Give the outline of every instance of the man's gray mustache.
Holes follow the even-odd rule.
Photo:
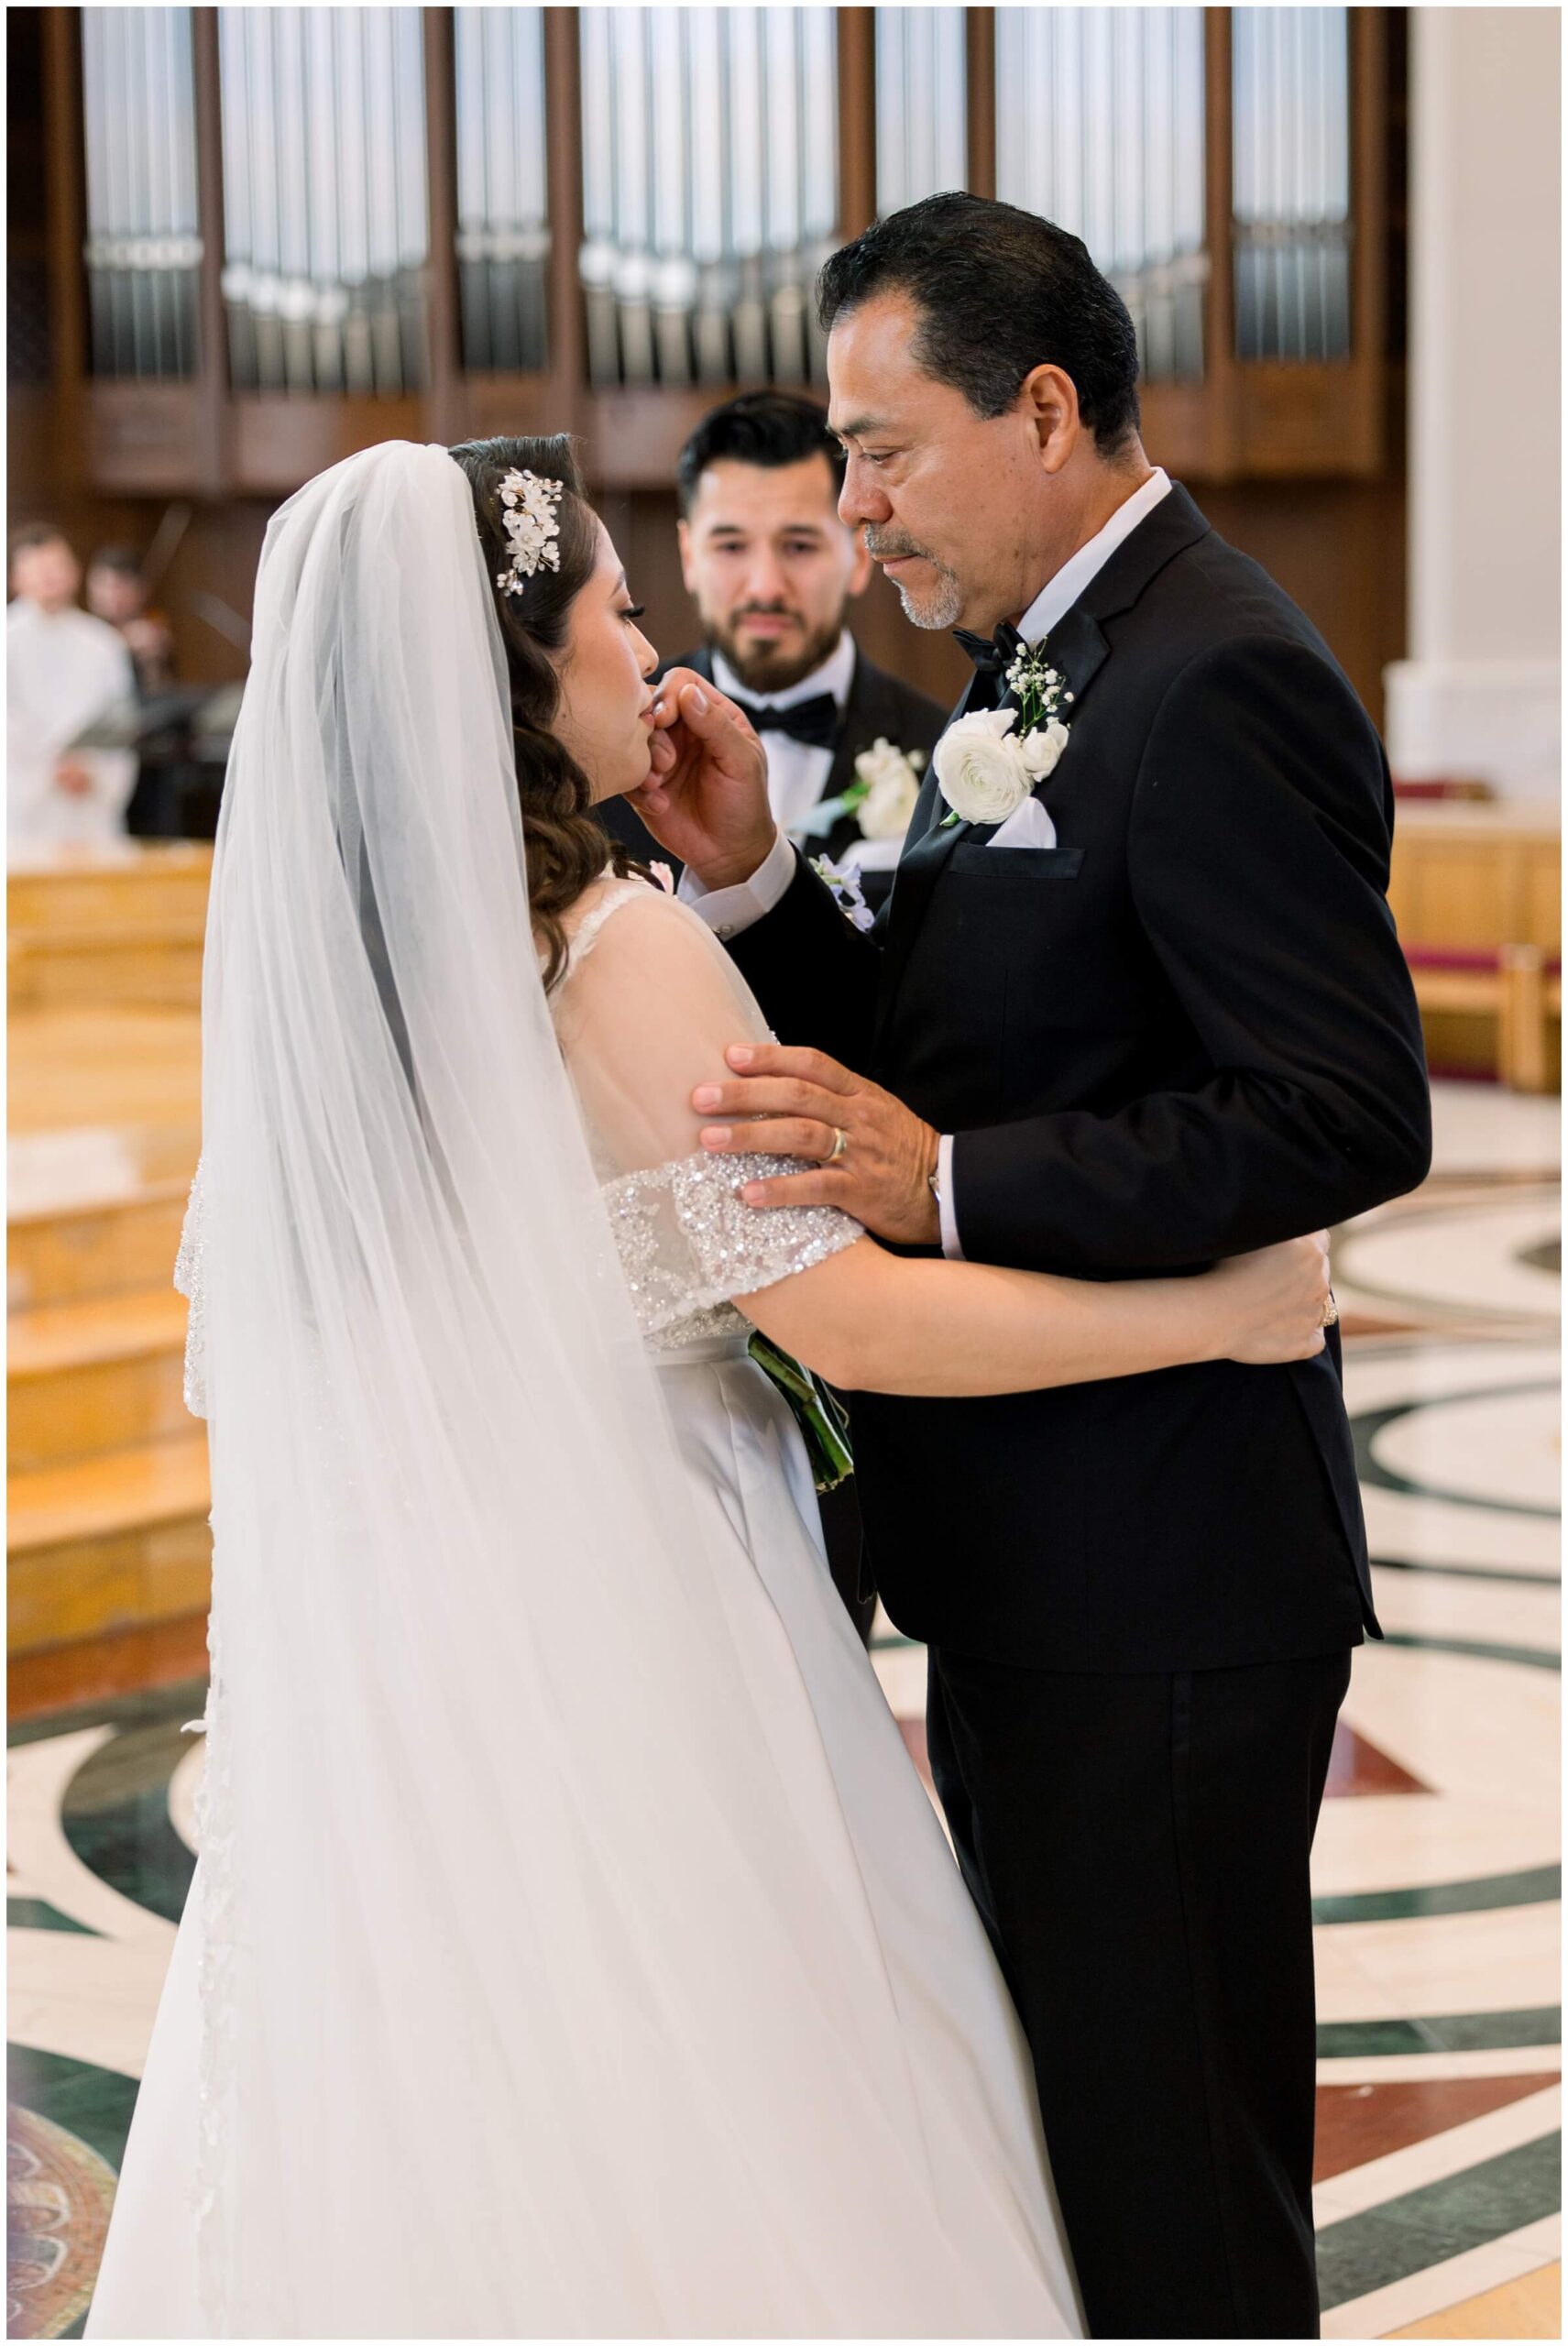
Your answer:
[[[935,567],[942,567],[924,546],[909,541],[895,541],[878,537],[868,528],[865,536],[865,543],[868,550],[873,557],[882,559],[916,557],[933,562]]]

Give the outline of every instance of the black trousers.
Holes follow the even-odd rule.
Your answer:
[[[1315,2026],[1309,1860],[1338,1710],[1350,1679],[1350,1655],[1182,1674],[1100,1676],[1016,1668],[934,1650],[929,1656],[928,1749],[965,1877],[997,1948],[1031,2045],[1053,2174],[1091,2335],[1103,2338],[1314,2338],[1320,2333],[1310,2197],[1314,2121]]]

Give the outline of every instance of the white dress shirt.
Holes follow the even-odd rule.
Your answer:
[[[1111,555],[1170,491],[1171,482],[1163,469],[1156,466],[1149,477],[1120,505],[1105,524],[1059,567],[1029,606],[1019,623],[1019,632],[1029,644],[1037,645],[1074,605]],[[748,881],[725,889],[707,892],[688,870],[683,876],[682,893],[722,939],[741,932],[775,907],[793,881],[796,863],[792,846],[782,829],[768,855]],[[949,1259],[963,1259],[958,1228],[952,1174],[953,1135],[939,1139],[938,1180],[942,1250]]]
[[[10,845],[100,842],[123,835],[125,808],[136,782],[138,759],[129,751],[101,750],[75,751],[71,758],[90,777],[90,792],[77,796],[58,787],[54,770],[72,740],[112,708],[135,699],[135,673],[128,650],[117,630],[74,606],[54,613],[20,596],[7,608],[7,828]]]
[[[787,732],[765,727],[758,729],[767,757],[770,806],[782,832],[795,837],[821,799],[832,770],[834,753],[831,749],[795,740]],[[846,629],[828,657],[797,684],[779,691],[759,693],[743,684],[717,648],[712,656],[714,684],[726,696],[783,711],[825,694],[832,696],[841,715],[851,690],[857,657],[854,641]]]

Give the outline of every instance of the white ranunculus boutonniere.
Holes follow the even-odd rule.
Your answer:
[[[1043,644],[1021,651],[1006,675],[1006,685],[1021,707],[975,712],[956,721],[940,739],[932,760],[939,788],[950,809],[942,828],[962,821],[992,826],[1005,821],[1054,771],[1069,739],[1069,726],[1064,714],[1073,699],[1060,673],[1047,663]]]
[[[1035,782],[1043,781],[1052,773],[1069,739],[1069,728],[1063,722],[1053,718],[1045,726],[1024,736],[1021,744],[1025,758]]]
[[[975,712],[956,721],[939,740],[933,761],[939,789],[950,810],[946,822],[964,821],[987,826],[1003,823],[1031,795],[1036,784],[1052,773],[1066,743],[1069,729],[1058,721],[1020,738],[1015,731],[1019,714],[1014,708]]]

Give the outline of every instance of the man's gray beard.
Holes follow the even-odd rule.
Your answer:
[[[936,584],[920,604],[916,604],[911,590],[899,580],[894,580],[905,617],[916,626],[931,630],[950,629],[958,623],[963,608],[964,595],[956,573],[939,568]]]

